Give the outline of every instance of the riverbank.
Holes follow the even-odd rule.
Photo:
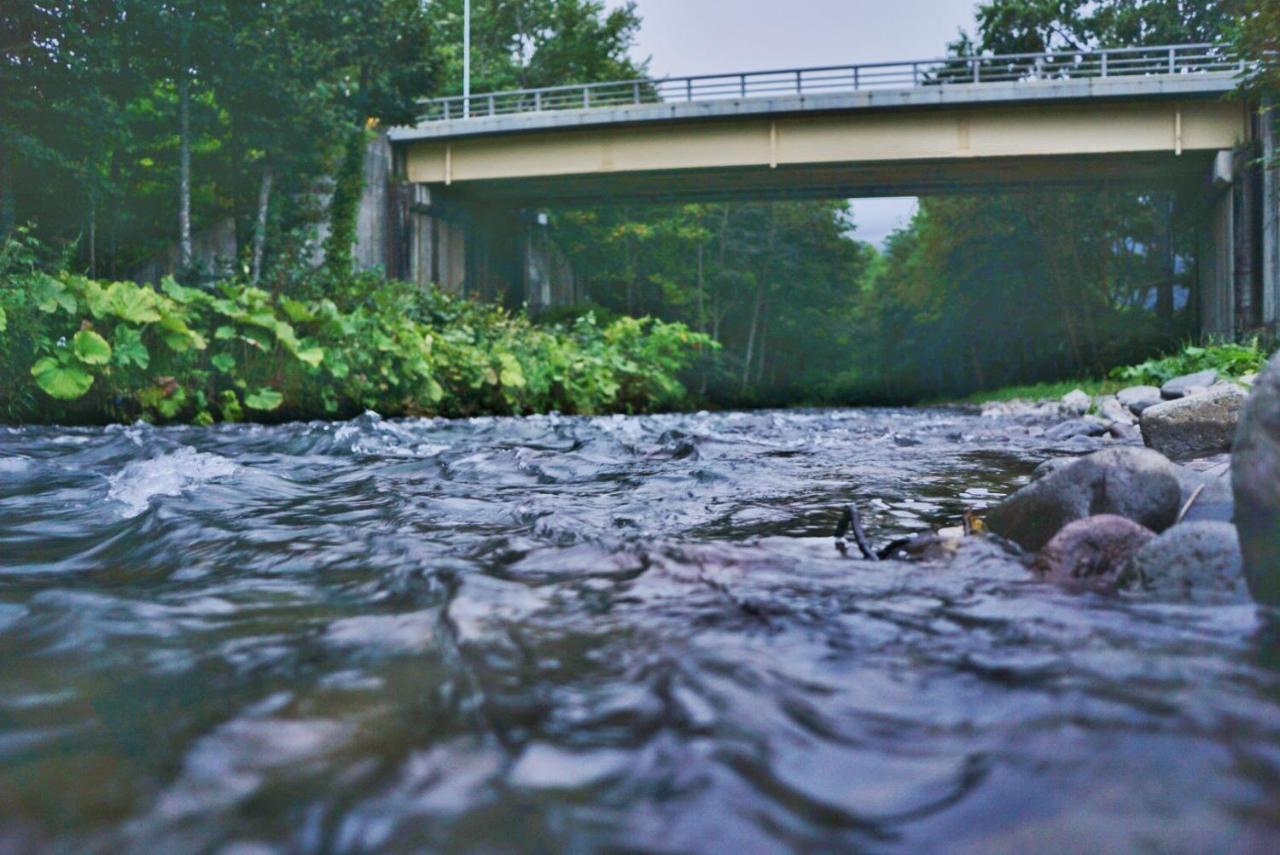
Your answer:
[[[649,412],[679,407],[686,402],[679,372],[715,343],[680,324],[628,317],[599,325],[591,314],[560,325],[534,325],[524,314],[367,274],[333,275],[325,271],[306,271],[283,293],[273,293],[236,280],[196,289],[166,278],[158,285],[97,281],[62,271],[44,272],[30,253],[0,263],[0,420],[11,423],[107,424],[132,422],[212,424],[218,422],[342,419],[370,410],[385,416],[470,416],[559,412],[580,414]]]
[[[1105,377],[1087,377],[1074,380],[1052,381],[982,391],[947,403],[980,404],[1016,401],[1057,401],[1076,389],[1096,398],[1112,395],[1127,387],[1140,386],[1159,386],[1175,378],[1211,370],[1224,379],[1238,379],[1257,374],[1275,349],[1255,338],[1242,344],[1226,343],[1212,343],[1205,345],[1187,344],[1178,350],[1140,363],[1114,369]]]

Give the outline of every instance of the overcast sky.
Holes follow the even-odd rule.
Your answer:
[[[939,57],[962,28],[972,29],[975,0],[638,0],[637,7],[644,22],[633,54],[639,59],[650,59],[649,72],[654,76],[681,75]],[[854,203],[858,237],[879,244],[895,228],[909,219],[915,200],[859,200]],[[623,0],[607,0],[610,6],[622,5]]]

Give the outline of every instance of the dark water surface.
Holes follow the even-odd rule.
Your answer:
[[[1035,423],[945,411],[838,411],[644,417],[388,421],[206,428],[0,429],[0,850],[279,852],[453,851],[468,852],[1074,851],[1275,852],[1280,838],[1280,652],[1252,606],[1166,606],[1135,597],[1074,596],[1031,582],[1020,565],[980,539],[967,542],[953,562],[872,564],[839,558],[829,537],[842,502],[859,502],[876,543],[958,518],[1003,496],[1052,450]]]

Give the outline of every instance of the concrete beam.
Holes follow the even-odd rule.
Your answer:
[[[1261,236],[1262,242],[1262,298],[1261,313],[1263,323],[1275,330],[1280,322],[1280,142],[1277,138],[1275,105],[1269,102],[1264,104],[1261,116],[1261,134],[1263,187]]]

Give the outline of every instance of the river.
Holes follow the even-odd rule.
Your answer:
[[[1270,851],[1280,837],[1280,645],[1253,607],[1158,604],[1138,595],[1074,595],[1032,581],[1021,564],[982,539],[970,539],[952,561],[867,563],[837,554],[831,535],[843,503],[857,502],[876,544],[958,519],[1011,491],[1048,455],[1084,451],[1091,440],[1050,443],[1035,420],[940,409],[737,413],[626,417],[390,421],[368,415],[347,423],[196,428],[0,429],[0,851],[419,852]]]

